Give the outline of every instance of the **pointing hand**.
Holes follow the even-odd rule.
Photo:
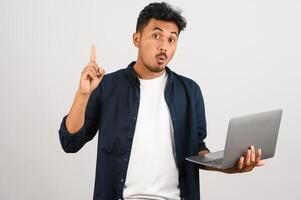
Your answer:
[[[91,48],[91,52],[90,61],[81,73],[80,83],[79,87],[79,91],[84,95],[90,95],[93,91],[99,84],[103,77],[105,73],[105,72],[101,67],[100,68],[96,62],[96,50],[94,45],[92,45]]]

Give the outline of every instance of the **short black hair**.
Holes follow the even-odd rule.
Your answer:
[[[136,28],[136,32],[138,32],[142,30],[147,24],[151,18],[154,18],[158,20],[169,21],[176,23],[178,27],[179,33],[186,28],[186,19],[182,16],[181,15],[181,10],[173,8],[172,6],[165,2],[160,2],[162,3],[151,3],[145,7],[144,8],[140,13],[137,21]]]

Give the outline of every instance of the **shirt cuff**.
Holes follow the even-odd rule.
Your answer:
[[[84,132],[85,134],[85,127],[83,126],[80,130],[76,132],[71,134],[68,130],[66,126],[66,119],[68,115],[66,115],[63,119],[61,123],[60,129],[59,131],[61,136],[63,137],[74,138],[83,137],[85,136]]]
[[[199,152],[205,150],[209,151],[210,153],[210,151],[206,146],[204,142],[203,141],[199,148]]]

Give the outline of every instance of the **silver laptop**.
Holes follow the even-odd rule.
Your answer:
[[[230,119],[228,129],[227,137],[224,150],[206,154],[205,156],[195,156],[187,157],[186,160],[199,164],[203,165],[217,168],[222,169],[226,169],[235,166],[238,160],[241,156],[245,155],[245,152],[249,149],[250,145],[254,145],[256,149],[261,147],[262,151],[261,159],[265,159],[274,157],[276,145],[280,124],[282,113],[282,109],[253,114]]]

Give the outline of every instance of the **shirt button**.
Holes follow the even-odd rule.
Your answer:
[[[133,117],[134,122],[136,119],[136,117]]]
[[[129,159],[125,158],[124,161],[127,162],[127,160]]]
[[[124,182],[124,179],[121,179],[121,182]]]

